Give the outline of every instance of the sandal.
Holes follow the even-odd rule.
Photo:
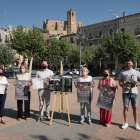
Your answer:
[[[5,120],[1,120],[2,125],[3,124],[7,124]]]

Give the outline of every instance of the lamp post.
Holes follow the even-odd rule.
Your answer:
[[[79,29],[76,35],[76,39],[79,41],[80,55],[80,64],[79,68],[80,66],[79,74],[81,77],[81,41],[84,40],[85,40],[85,34],[83,34],[82,29]]]

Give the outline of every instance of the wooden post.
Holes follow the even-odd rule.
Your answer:
[[[50,127],[52,124],[52,122],[54,111],[56,99],[56,91],[55,93],[54,100],[52,112],[51,116]]]

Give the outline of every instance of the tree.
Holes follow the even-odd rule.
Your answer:
[[[69,55],[68,54],[68,59],[70,63],[78,63],[80,59],[80,51],[79,47],[75,46],[73,46],[71,51]]]
[[[86,47],[84,50],[83,49],[81,54],[82,58],[81,60],[82,62],[83,63],[91,62],[95,56],[96,48],[96,46],[89,46],[91,47]]]
[[[14,58],[14,52],[13,54],[12,50],[8,45],[4,44],[0,44],[0,65],[4,65],[4,69],[5,69],[5,65],[6,66],[12,62],[13,62]]]
[[[28,58],[29,60],[30,58],[30,68],[29,73],[31,74],[33,58],[35,56],[43,49],[44,45],[45,42],[42,34],[39,29],[35,26],[33,26],[33,28],[27,31],[27,29],[24,33],[23,28],[23,26],[22,25],[18,25],[17,29],[15,30],[13,30],[13,36],[11,36],[11,47],[16,50],[18,51],[16,52],[23,56]]]
[[[139,47],[138,43],[139,44],[134,35],[127,32],[128,31],[122,32],[117,31],[116,34],[110,35],[112,36],[108,35],[105,35],[103,38],[102,47],[105,48],[106,52],[109,54],[113,54],[115,58],[115,72],[117,75],[118,65],[118,60],[121,55],[127,57],[131,54],[131,57],[136,58],[140,55],[136,52],[139,52]]]

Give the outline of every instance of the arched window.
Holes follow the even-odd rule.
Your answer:
[[[74,15],[72,11],[72,17]]]
[[[102,36],[103,33],[101,29],[99,32],[99,36]]]
[[[112,28],[109,30],[109,35],[112,36],[114,32]]]
[[[89,36],[89,38],[92,38],[92,33],[90,31]]]

